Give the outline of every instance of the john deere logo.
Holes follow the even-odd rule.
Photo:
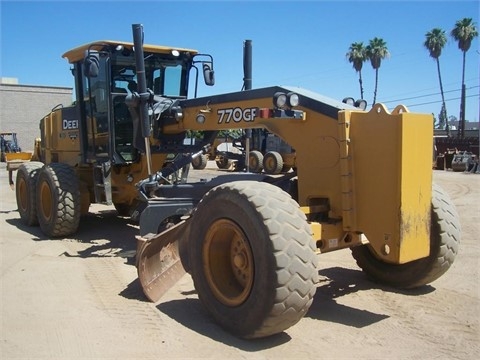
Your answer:
[[[78,129],[78,120],[68,120],[64,119],[62,123],[62,129],[65,130],[71,130]]]

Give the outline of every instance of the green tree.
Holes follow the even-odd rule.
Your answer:
[[[361,71],[363,66],[363,63],[368,60],[366,53],[366,49],[363,42],[355,42],[350,45],[349,50],[346,55],[349,62],[352,63],[353,67],[359,75],[359,83],[360,87],[361,99],[365,98],[364,97],[364,93],[363,86],[362,75]]]
[[[455,124],[458,123],[458,120],[456,116],[452,115],[451,114],[448,118],[448,122],[451,124]]]
[[[459,135],[462,139],[464,137],[465,117],[465,102],[466,98],[465,79],[465,72],[466,52],[470,49],[471,43],[474,38],[478,36],[478,32],[475,24],[471,18],[464,18],[457,21],[454,28],[450,33],[453,38],[458,42],[458,47],[463,53],[462,80],[462,88],[461,99],[460,112],[459,131]]]
[[[390,54],[387,47],[387,43],[383,39],[375,37],[374,39],[370,40],[368,45],[366,47],[366,53],[367,57],[370,61],[372,66],[375,71],[375,82],[373,102],[372,105],[376,104],[376,100],[378,85],[378,72],[381,65],[381,61],[386,58],[390,56]]]
[[[445,124],[448,124],[448,120],[446,117],[446,109],[445,111],[443,104],[440,112],[438,116],[438,122],[436,128],[439,129],[446,129],[448,134],[449,131],[449,126]]]
[[[435,28],[425,34],[425,39],[424,44],[425,48],[429,51],[431,57],[436,60],[437,67],[437,71],[439,80],[442,102],[441,114],[438,119],[447,120],[447,112],[446,107],[443,87],[440,68],[440,61],[439,59],[442,51],[447,41],[447,38],[445,34],[445,31],[439,28]],[[449,132],[448,120],[446,121],[445,126],[448,135]],[[439,124],[443,125],[441,120]]]

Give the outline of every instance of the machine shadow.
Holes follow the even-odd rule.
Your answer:
[[[48,240],[48,239],[42,232],[39,227],[40,226],[28,226],[22,223],[22,222],[19,217],[18,218],[10,219],[6,219],[5,222],[21,231],[21,232],[30,234],[32,236],[32,240],[36,241],[43,240]],[[9,212],[18,212],[17,210],[13,210]]]
[[[125,258],[128,264],[134,265],[136,252],[136,237],[139,233],[138,224],[133,222],[131,219],[118,216],[116,210],[106,210],[88,214],[81,219],[79,230],[73,239],[83,243],[89,243],[93,246],[78,252],[78,256],[86,258],[95,257],[108,257],[115,256]]]
[[[247,340],[236,337],[219,326],[214,319],[209,316],[199,299],[195,298],[188,298],[180,300],[174,300],[159,304],[157,307],[160,311],[184,326],[199,334],[203,335],[218,342],[246,351],[251,352],[261,351],[266,349],[275,347],[284,344],[292,339],[287,333],[283,332],[264,338]]]
[[[361,270],[356,270],[336,267],[319,270],[320,282],[312,304],[306,316],[318,320],[332,322],[358,328],[366,327],[389,317],[388,315],[354,308],[338,303],[335,299],[358,292],[376,289],[386,292],[391,292],[409,296],[415,296],[429,293],[435,290],[432,286],[425,286],[417,289],[409,290],[402,290],[378,284],[369,280]]]
[[[5,221],[11,225],[16,227],[23,232],[30,234],[33,241],[44,241],[48,240],[71,241],[91,245],[83,250],[73,252],[67,251],[63,256],[84,258],[97,257],[111,257],[113,256],[125,258],[128,264],[135,264],[136,242],[135,236],[139,234],[138,225],[127,218],[119,217],[115,209],[107,209],[94,212],[90,212],[81,218],[80,224],[77,232],[67,238],[49,238],[42,232],[39,226],[28,226],[22,223],[20,218],[10,219]]]
[[[245,340],[234,336],[219,326],[215,321],[208,313],[200,301],[196,296],[196,290],[190,290],[181,292],[181,295],[186,298],[161,302],[155,306],[158,310],[183,326],[197,333],[205,336],[218,342],[247,351],[253,352],[275,347],[291,340],[290,336],[284,332],[262,339]],[[127,299],[145,302],[149,302],[143,292],[139,279],[137,278],[130,283],[119,295]]]
[[[392,292],[408,296],[415,296],[424,294],[434,291],[433,287],[427,286],[413,290],[406,291],[379,285],[368,280],[362,271],[336,267],[319,270],[319,274],[321,279],[311,306],[306,317],[316,320],[331,322],[357,328],[363,328],[389,318],[387,314],[377,313],[348,306],[338,303],[336,299],[358,292],[376,289],[387,292]],[[285,332],[280,333],[263,339],[245,340],[235,337],[220,327],[208,313],[196,296],[195,290],[181,293],[185,298],[162,302],[156,305],[158,310],[189,329],[219,342],[248,351],[254,352],[277,346],[290,341],[290,336]],[[133,281],[119,294],[125,298],[148,302],[143,292],[138,278]]]

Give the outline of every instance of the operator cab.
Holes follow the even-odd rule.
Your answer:
[[[142,135],[139,130],[138,118],[128,105],[128,98],[138,97],[137,78],[133,43],[106,41],[99,41],[84,45],[69,51],[63,55],[73,66],[72,72],[75,77],[76,99],[80,120],[81,153],[83,163],[99,163],[111,161],[112,165],[127,164],[139,160],[141,151],[145,150]],[[146,84],[152,97],[156,96],[166,100],[186,99],[189,94],[189,75],[192,68],[196,69],[195,86],[195,96],[198,76],[195,58],[197,51],[192,50],[149,45],[144,45],[144,55]]]

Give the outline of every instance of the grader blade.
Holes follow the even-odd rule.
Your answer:
[[[179,251],[179,241],[185,233],[187,226],[184,220],[163,232],[155,235],[149,234],[143,237],[137,236],[137,266],[138,276],[142,287],[145,294],[150,301],[156,302],[175,284],[183,277],[186,272],[182,264]]]

